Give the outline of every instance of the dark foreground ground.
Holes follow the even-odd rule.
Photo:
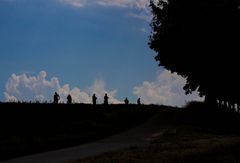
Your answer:
[[[81,104],[71,105],[35,104],[20,104],[22,103],[13,104],[7,103],[9,104],[0,104],[0,161],[8,159],[36,153],[59,149],[83,144],[101,139],[124,131],[140,124],[144,122],[161,110],[167,107],[161,106],[156,106],[118,105],[110,105],[108,106],[100,105],[94,106]]]
[[[177,108],[162,106],[111,105],[107,106],[99,105],[96,108],[91,105],[61,105],[39,104],[0,104],[0,127],[1,131],[0,140],[0,156],[1,160],[56,149],[68,147],[95,141],[112,135],[117,134],[136,126],[140,126],[140,131],[147,131],[154,126],[155,130],[153,134],[147,136],[147,144],[134,145],[129,148],[114,151],[91,157],[76,160],[74,163],[123,162],[150,162],[163,163],[178,162],[227,162],[229,163],[240,162],[240,114],[228,109],[214,107],[210,107],[203,103],[194,102],[183,108]],[[129,131],[129,139],[136,134],[132,131],[137,131],[138,127]]]
[[[76,163],[95,163],[102,162],[106,163],[115,162],[122,162],[126,163],[130,162],[145,163],[189,163],[193,162],[202,163],[236,163],[240,162],[240,115],[234,111],[221,108],[212,108],[202,103],[193,103],[182,109],[174,109],[174,108],[163,110],[159,113],[158,121],[154,122],[161,127],[158,133],[153,134],[150,139],[150,143],[144,146],[134,146],[122,150],[118,150],[91,157],[86,158],[73,162]]]

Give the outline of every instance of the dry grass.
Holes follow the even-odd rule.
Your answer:
[[[191,129],[187,126],[186,128],[182,126],[183,127],[172,129],[166,130],[161,134],[153,139],[149,145],[145,146],[135,146],[122,150],[115,151],[102,154],[94,157],[90,157],[73,162],[74,163],[97,163],[101,162],[108,163],[126,163],[130,162],[145,163],[159,163],[198,162],[229,162],[227,163],[236,162],[240,162],[240,136],[228,135],[220,135],[201,132],[196,131],[195,129]]]
[[[0,105],[0,161],[8,159],[41,152],[60,149],[92,142],[126,130],[142,123],[154,115],[158,110],[154,109],[155,106],[144,106],[144,108],[140,108],[136,105],[130,105],[127,107],[124,105],[111,105],[107,106],[101,105],[94,106],[81,104],[71,105],[36,104],[27,103],[5,103]]]
[[[153,134],[149,139],[149,145],[143,146],[136,146],[121,150],[109,152],[99,155],[78,160],[72,163],[125,163],[131,162],[142,163],[188,163],[192,162],[197,163],[240,163],[240,115],[230,110],[215,108],[208,108],[205,104],[197,103],[191,103],[187,108],[163,112],[161,113],[163,114],[159,119],[160,124],[162,125],[162,129],[157,133]]]

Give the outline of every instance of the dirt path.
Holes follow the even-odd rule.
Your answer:
[[[136,145],[143,145],[150,142],[149,141],[154,135],[158,135],[164,127],[166,127],[161,116],[161,112],[156,115],[151,119],[143,124],[137,127],[125,132],[105,139],[92,143],[78,146],[70,148],[54,151],[27,156],[10,160],[4,161],[1,163],[66,163],[83,158],[89,156],[93,156],[101,153],[119,149],[125,148]]]

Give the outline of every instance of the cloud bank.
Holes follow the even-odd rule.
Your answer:
[[[99,104],[103,103],[103,98],[105,93],[107,93],[109,97],[109,103],[115,104],[124,103],[117,99],[117,90],[108,90],[104,81],[100,79],[94,81],[94,83],[89,87],[83,90],[78,87],[72,87],[68,84],[61,85],[59,80],[57,77],[47,78],[47,74],[44,70],[35,75],[30,76],[24,73],[19,75],[12,74],[9,78],[6,84],[6,89],[4,93],[5,101],[10,102],[24,101],[29,102],[29,101],[36,102],[34,101],[43,102],[52,102],[53,95],[55,91],[58,92],[61,98],[60,101],[66,103],[68,94],[71,94],[74,103],[92,103],[92,94],[95,93],[97,97],[97,103]],[[180,76],[175,73],[173,74],[166,70],[162,71],[164,72],[158,74],[155,81],[144,81],[141,85],[133,87],[133,95],[141,98],[142,103],[147,104],[159,104],[177,106],[181,106],[185,105],[189,101],[201,101],[204,99],[199,97],[197,92],[193,92],[193,94],[186,96],[182,88],[185,84],[186,80]]]
[[[186,82],[186,80],[180,76],[175,73],[173,74],[170,72],[166,70],[165,69],[162,73],[158,74],[158,75],[155,81],[149,82],[151,81],[145,81],[139,86],[134,87],[133,94],[139,97],[141,97],[141,101],[145,104],[159,104],[177,106],[182,106],[186,104],[186,102],[191,101],[201,101],[204,99],[199,97],[197,92],[194,92],[190,95],[185,95],[183,88]]]
[[[52,102],[52,97],[55,91],[58,92],[61,98],[61,102],[66,102],[67,96],[69,94],[71,94],[74,103],[91,103],[92,101],[91,96],[94,92],[99,97],[98,104],[103,102],[102,96],[107,93],[109,97],[109,103],[120,103],[122,102],[116,99],[117,90],[113,90],[111,91],[106,89],[106,83],[102,80],[96,80],[91,87],[84,91],[77,87],[71,88],[69,84],[65,84],[61,87],[58,77],[53,77],[48,80],[47,78],[47,74],[45,71],[41,71],[38,75],[34,76],[29,76],[25,74],[15,75],[17,74],[12,74],[8,80],[6,84],[6,90],[4,93],[5,101],[9,102],[26,101]]]

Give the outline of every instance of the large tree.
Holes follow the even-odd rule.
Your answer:
[[[240,100],[238,93],[240,93],[240,83],[239,70],[240,64],[239,60],[240,44],[240,13],[239,0],[157,0],[151,0],[150,5],[152,11],[153,17],[151,25],[152,31],[149,42],[150,48],[157,52],[156,60],[159,61],[160,65],[173,72],[176,72],[186,78],[187,82],[184,88],[187,95],[193,91],[198,90],[201,95],[212,100],[217,99],[235,103]]]

